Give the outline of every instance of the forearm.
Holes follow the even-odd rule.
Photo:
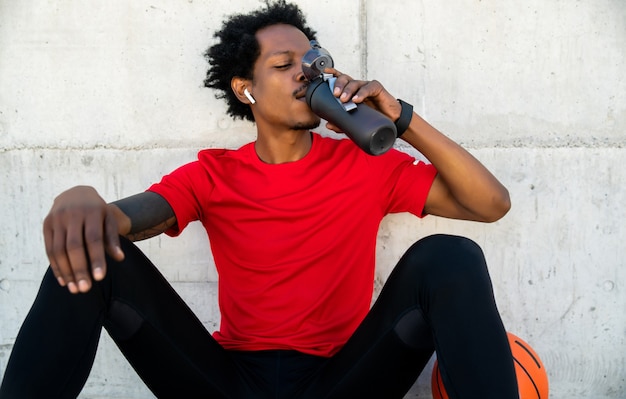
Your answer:
[[[132,241],[136,241],[146,239],[161,234],[176,223],[175,215],[172,209],[165,199],[156,193],[149,192],[145,192],[113,202],[109,204],[114,213],[118,223],[119,233]]]
[[[473,220],[488,221],[494,221],[506,214],[510,207],[510,201],[508,191],[487,168],[466,150],[433,127],[418,115],[414,114],[408,129],[401,138],[422,153],[436,168],[447,189],[456,202],[470,214],[468,218]]]
[[[429,192],[425,209],[426,213],[452,218],[491,222],[500,218],[511,208],[508,191],[481,163],[459,145],[442,134],[414,112],[409,127],[401,137],[428,158],[439,172]],[[344,102],[350,99],[356,103],[366,103],[381,112],[395,122],[402,116],[402,105],[377,81],[358,81],[332,68],[327,68],[326,72],[332,73],[337,77],[333,94]],[[327,127],[337,131],[337,127],[329,123]]]

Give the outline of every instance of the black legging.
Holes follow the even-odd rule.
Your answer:
[[[436,349],[443,380],[450,398],[492,398],[505,399],[518,397],[514,367],[505,331],[495,304],[490,280],[482,251],[474,242],[465,238],[445,235],[434,235],[418,241],[403,256],[388,279],[373,308],[340,352],[328,359],[290,351],[237,352],[224,350],[141,251],[125,239],[121,245],[127,257],[120,264],[109,260],[107,276],[86,294],[73,295],[59,285],[48,269],[37,297],[18,335],[0,389],[0,398],[74,398],[79,394],[91,369],[103,325],[147,386],[160,398],[401,398],[410,388]]]

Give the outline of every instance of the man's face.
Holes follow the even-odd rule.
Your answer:
[[[269,26],[258,31],[256,36],[260,46],[260,54],[254,66],[252,86],[250,90],[257,103],[252,106],[256,122],[259,127],[263,126],[274,127],[278,129],[286,128],[293,130],[310,130],[320,125],[320,118],[314,114],[306,103],[304,96],[307,81],[302,72],[301,61],[303,56],[310,48],[310,43],[305,34],[293,26],[281,24]]]

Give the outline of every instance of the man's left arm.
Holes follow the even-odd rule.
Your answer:
[[[450,218],[488,222],[496,221],[505,215],[510,208],[510,199],[508,191],[484,165],[463,148],[433,127],[414,112],[409,125],[401,138],[419,151],[434,165],[438,173],[428,195],[424,211],[429,214]],[[356,103],[365,103],[383,113],[393,121],[399,120],[403,106],[377,81],[363,81],[355,80],[335,69],[326,69],[337,76],[334,94],[342,101],[352,101]],[[329,124],[330,129],[335,128]]]
[[[438,131],[418,115],[414,113],[408,128],[401,138],[422,153],[437,169],[438,173],[429,192],[425,206],[425,213],[451,218],[486,222],[493,222],[503,217],[510,208],[510,199],[508,191],[486,167],[462,147]]]

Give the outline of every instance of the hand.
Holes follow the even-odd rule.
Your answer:
[[[105,250],[114,260],[121,261],[124,257],[119,241],[118,225],[113,208],[109,206],[92,187],[78,186],[64,192],[56,198],[50,211],[44,221],[43,229],[46,252],[53,272],[61,286],[66,286],[71,293],[87,292],[91,288],[92,276],[96,280],[102,280],[106,273]]]
[[[382,85],[381,83],[375,80],[371,81],[354,80],[348,75],[344,74],[333,68],[328,68],[323,72],[331,73],[337,78],[334,87],[333,95],[344,103],[350,100],[357,104],[363,103],[377,110],[385,115],[393,121],[395,121],[400,117],[401,107],[396,98],[389,93]],[[331,130],[339,132],[339,129],[330,122],[326,126]]]

